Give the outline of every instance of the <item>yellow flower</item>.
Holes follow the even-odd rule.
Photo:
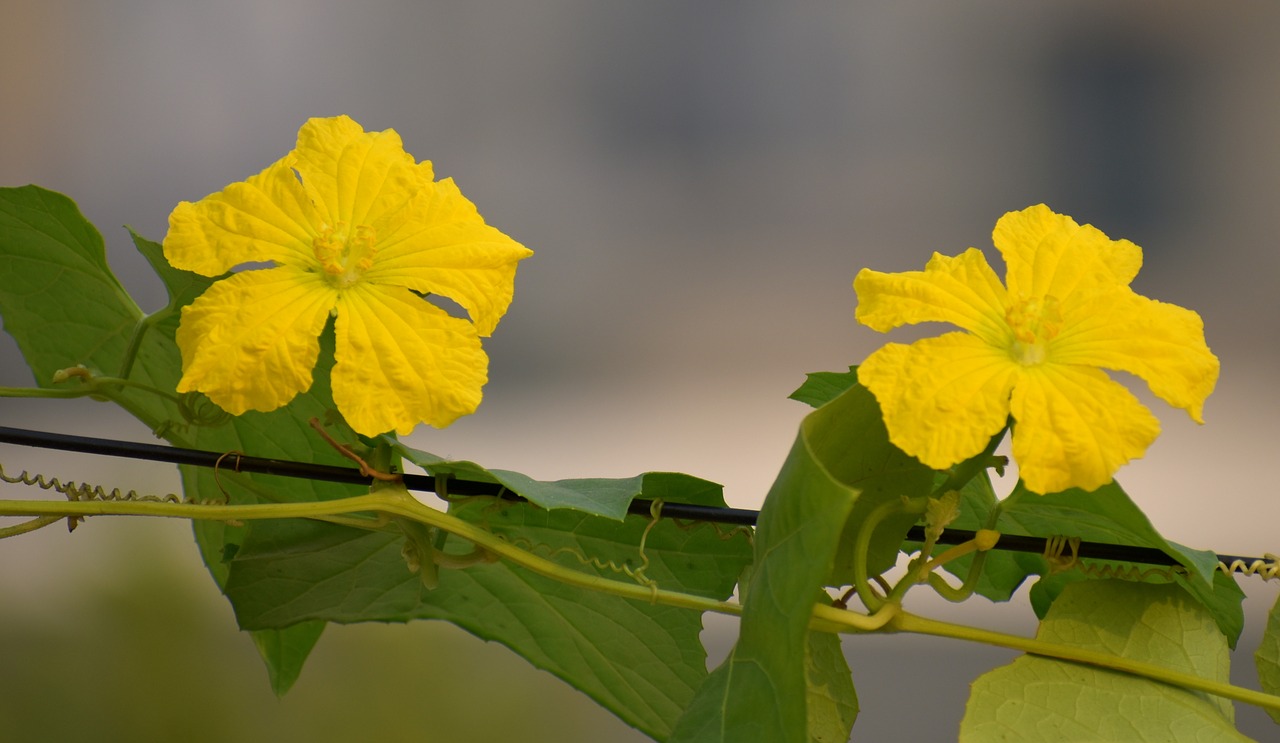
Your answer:
[[[486,223],[450,179],[435,182],[430,162],[414,163],[395,131],[367,132],[347,116],[310,120],[300,129],[296,149],[260,173],[195,202],[181,202],[171,214],[163,249],[173,266],[214,277],[244,263],[268,263],[270,267],[238,272],[217,282],[183,311],[176,338],[184,362],[178,392],[198,390],[232,414],[276,409],[310,387],[319,352],[319,336],[333,315],[336,347],[332,381],[333,400],[350,425],[361,434],[407,433],[420,421],[440,428],[477,409],[489,362],[478,339],[491,333],[511,302],[516,263],[533,253]],[[467,311],[471,321],[456,318],[422,298],[429,294],[447,296]]]
[[[978,250],[973,248],[954,258],[935,254],[924,270],[890,274],[863,269],[854,280],[858,321],[880,332],[919,322],[946,322],[964,329],[907,345],[891,343],[876,351],[859,367],[858,377],[880,403],[892,443],[932,468],[943,469],[979,453],[1013,415],[1012,451],[1027,489],[1043,494],[1075,487],[1091,490],[1109,482],[1120,465],[1140,456],[1159,433],[1159,421],[1126,389],[1099,369],[1124,371],[1144,379],[1154,394],[1202,423],[1202,407],[1216,382],[1220,365],[1205,343],[1202,320],[1195,312],[1139,296],[1128,287],[1142,264],[1141,248],[1126,240],[1112,241],[1100,231],[1039,205],[1001,217],[992,237],[1007,266],[1005,287]]]

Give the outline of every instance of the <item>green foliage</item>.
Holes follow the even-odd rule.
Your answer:
[[[54,372],[80,364],[103,373],[114,373],[142,314],[107,267],[103,240],[95,228],[83,218],[73,201],[62,195],[34,186],[0,189],[0,233],[3,237],[3,248],[0,252],[0,311],[6,331],[15,339],[39,386],[51,386]],[[122,393],[127,404],[145,406],[144,396]]]
[[[1254,655],[1261,687],[1265,691],[1272,694],[1280,694],[1280,597],[1269,612],[1262,639]],[[1268,709],[1268,713],[1276,722],[1280,724],[1280,711]]]
[[[1029,655],[982,676],[974,683],[959,737],[963,743],[1018,740],[1051,743],[1070,741],[1248,741],[1234,729],[1234,709],[1226,700],[1133,675]],[[1042,622],[1037,638],[1142,661],[1221,682],[1228,680],[1229,654],[1226,640],[1208,613],[1176,587],[1113,581],[1091,581],[1072,584],[1065,589]]]
[[[837,564],[842,544],[848,544],[847,532],[856,531],[879,506],[929,493],[934,473],[890,445],[874,399],[866,389],[856,385],[805,418],[796,441],[761,511],[756,538],[756,562],[747,585],[739,640],[711,684],[704,686],[689,713],[711,718],[682,724],[679,731],[693,737],[673,736],[672,740],[744,740],[805,741],[809,722],[806,652],[815,588],[828,583],[834,572],[843,574],[851,566]],[[871,534],[867,559],[873,570],[892,566],[900,543],[916,516],[909,514],[885,519]],[[848,710],[857,708],[852,695],[834,706]]]
[[[340,622],[445,619],[486,640],[497,641],[587,693],[629,723],[656,737],[664,737],[706,675],[705,653],[700,642],[701,618],[697,612],[583,591],[502,561],[440,571],[438,586],[430,590],[405,566],[402,535],[316,523],[280,522],[259,528],[256,539],[242,548],[232,562],[227,591],[242,626],[255,629],[281,627],[313,619]],[[722,535],[709,525],[681,526],[664,519],[650,528],[643,553],[637,547],[651,521],[634,515],[621,523],[576,511],[547,511],[525,504],[472,497],[450,509],[454,514],[567,567],[608,578],[630,580],[625,570],[663,588],[718,599],[728,598],[751,553],[744,534]],[[470,547],[451,539],[444,549],[468,552]]]
[[[66,197],[34,186],[0,190],[0,228],[5,248],[0,254],[0,312],[41,385],[49,387],[55,371],[80,364],[108,376],[123,371],[128,349],[136,345],[136,354],[128,370],[129,380],[163,392],[175,390],[182,363],[172,336],[177,326],[177,307],[195,297],[214,280],[167,267],[159,245],[134,234],[134,243],[156,268],[171,297],[170,305],[146,318],[121,287],[107,265],[101,236]],[[215,427],[200,427],[185,418],[177,398],[159,396],[147,389],[129,386],[103,388],[103,394],[175,445],[219,451],[251,451],[257,455],[338,464],[345,461],[328,447],[320,447],[305,421],[328,410],[327,374],[319,370],[315,387],[278,412],[247,414]],[[313,481],[183,468],[184,490],[195,501],[285,502],[335,498],[359,492],[358,488]],[[273,688],[282,694],[298,673],[319,632],[313,627],[272,631],[254,642],[260,648],[289,650],[264,654]],[[196,520],[194,533],[212,574],[221,586],[226,573],[221,564],[224,554],[251,530]]]
[[[102,238],[65,196],[32,186],[0,190],[0,314],[36,376],[40,396],[90,396],[117,403],[175,446],[349,467],[349,461],[309,423],[325,420],[334,438],[388,472],[405,459],[435,476],[449,507],[447,515],[422,507],[397,483],[360,486],[241,473],[234,467],[180,469],[188,507],[266,506],[245,520],[190,512],[200,555],[266,664],[271,688],[281,695],[293,685],[326,624],[440,619],[503,645],[587,694],[619,717],[655,738],[676,741],[837,741],[847,739],[859,706],[836,631],[920,631],[1019,647],[1017,639],[909,616],[901,603],[909,588],[930,582],[951,599],[976,593],[1004,602],[1033,574],[1032,604],[1043,618],[1035,653],[978,680],[962,727],[963,740],[1089,740],[1240,739],[1224,697],[1238,691],[1226,684],[1226,659],[1242,628],[1241,592],[1233,579],[1216,571],[1217,556],[1166,541],[1119,485],[1040,496],[1019,487],[998,501],[987,474],[991,450],[939,473],[891,445],[875,398],[857,382],[857,370],[811,374],[792,397],[813,406],[764,504],[756,532],[662,519],[662,502],[725,507],[720,485],[679,473],[649,472],[629,478],[577,478],[549,482],[415,450],[390,437],[363,439],[332,419],[333,330],[324,331],[313,386],[279,411],[228,416],[199,394],[176,394],[182,364],[174,339],[183,308],[217,280],[169,267],[159,244],[130,233],[169,291],[167,306],[144,316],[108,269]],[[903,541],[932,498],[953,496],[959,491],[959,513],[947,527],[1155,548],[1180,564],[1172,571],[1142,565],[990,551],[977,540],[947,550]],[[726,661],[709,675],[701,640],[703,610],[736,612],[741,607],[740,636]],[[1137,660],[1206,680],[1180,687],[1158,669],[1127,674],[1055,659],[1081,648]],[[1263,688],[1280,692],[1280,620],[1275,609],[1257,657]],[[455,480],[490,482],[523,499],[447,496]],[[848,586],[866,610],[836,610],[827,591]],[[881,574],[895,567],[903,551],[919,554],[894,586]],[[939,565],[969,583],[951,592],[929,573]],[[636,497],[656,503],[650,516],[627,515]],[[152,503],[115,502],[121,513],[148,513]]]
[[[1073,490],[1047,495],[1032,494],[1019,485],[1002,506],[997,528],[1003,533],[1050,537],[1067,535],[1087,541],[1154,548],[1177,560],[1189,573],[1179,583],[1210,610],[1234,649],[1243,625],[1241,602],[1243,595],[1233,581],[1215,581],[1216,555],[1210,551],[1193,550],[1164,539],[1118,483],[1113,482],[1091,492]],[[1112,563],[1102,577],[1114,575],[1166,582],[1173,580],[1169,572],[1135,564]],[[1058,592],[1060,582],[1071,577],[1052,577],[1037,584],[1032,593],[1032,605],[1042,618]],[[1036,572],[1048,575],[1048,564],[1040,557],[1042,568]],[[1092,561],[1085,561],[1101,572],[1102,566]],[[1011,580],[1017,574],[1009,573],[1005,580]],[[1071,557],[1068,549],[1063,557]]]
[[[839,743],[847,740],[858,713],[859,707],[849,668],[841,650],[839,636],[821,632],[810,632],[806,649],[806,679],[808,684],[807,705],[809,738],[816,743]]]
[[[697,613],[604,596],[593,602],[557,582],[500,563],[447,572],[440,591],[427,593],[400,556],[401,535],[304,522],[259,522],[245,526],[197,520],[196,537],[210,571],[227,592],[268,665],[272,687],[281,694],[294,682],[325,621],[403,621],[413,618],[447,618],[485,638],[503,642],[598,698],[626,720],[655,734],[663,734],[706,674]],[[5,238],[12,261],[29,254],[41,260],[15,266],[0,297],[7,326],[40,376],[50,380],[54,371],[77,363],[112,372],[120,368],[131,340],[138,339],[131,375],[161,390],[173,390],[180,372],[180,359],[172,339],[180,309],[214,281],[168,267],[159,245],[134,234],[135,244],[156,268],[170,294],[170,304],[149,318],[133,307],[107,268],[101,238],[65,197],[29,187],[4,201],[11,224],[34,224],[29,244]],[[651,473],[623,480],[576,480],[542,484],[518,473],[438,462],[438,458],[404,449],[436,471],[495,481],[545,506],[580,510],[552,516],[529,506],[499,504],[488,511],[465,509],[505,538],[544,550],[570,566],[619,578],[607,565],[635,571],[648,558],[641,576],[664,588],[719,598],[728,597],[751,553],[744,533],[721,535],[712,527],[681,527],[665,520],[650,531],[643,555],[636,550],[649,522],[636,516],[618,524],[635,496],[724,506],[719,485],[673,473]],[[178,445],[340,465],[344,460],[318,438],[305,421],[324,417],[329,407],[328,366],[322,361],[311,390],[278,412],[246,414],[210,428],[185,420],[176,402],[128,388],[108,389],[109,396]],[[351,496],[361,487],[183,467],[184,488],[193,500],[241,503],[301,502]],[[284,603],[287,591],[267,594],[273,612],[262,610],[254,569],[295,570],[291,575],[326,585],[312,570],[317,563],[334,576],[362,570],[358,584],[380,593],[380,601],[362,605],[358,596],[309,591],[316,604]],[[79,308],[69,341],[43,351],[39,343],[65,294],[91,298],[96,311]],[[32,286],[31,275],[61,275],[59,290],[15,297],[14,287]],[[520,606],[537,604],[534,616],[492,611],[492,605]],[[322,358],[332,358],[332,332],[322,337]],[[65,348],[93,348],[93,356],[67,357]],[[582,645],[561,642],[566,633],[579,635]],[[364,549],[387,559],[370,562]],[[490,605],[472,601],[478,591]],[[600,648],[598,657],[584,651],[585,647]]]
[[[1071,535],[1088,541],[1155,548],[1172,557],[1189,570],[1194,578],[1210,583],[1218,558],[1210,551],[1192,550],[1164,539],[1119,484],[1114,481],[1093,491],[1070,490],[1044,495],[1027,492],[1020,483],[1002,505],[999,527],[1002,531],[1040,536]]]
[[[283,696],[296,682],[307,658],[318,641],[325,627],[325,622],[303,622],[281,630],[264,630],[251,633],[255,646],[267,665],[270,686],[278,696]]]

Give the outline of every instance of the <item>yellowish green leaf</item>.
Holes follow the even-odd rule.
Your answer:
[[[1234,727],[1234,709],[1228,700],[1128,674],[1028,654],[975,680],[960,731],[961,743],[987,743],[1014,741],[1049,743],[1110,741],[1149,743],[1172,741],[1247,741]],[[1037,639],[1133,659],[1224,683],[1228,681],[1229,659],[1228,644],[1209,613],[1177,586],[1115,581],[1083,581],[1067,586],[1042,622]]]

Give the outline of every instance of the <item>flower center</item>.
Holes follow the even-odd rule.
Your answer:
[[[1048,342],[1058,335],[1062,327],[1062,320],[1058,300],[1051,295],[1038,299],[1024,299],[1013,304],[1006,312],[1005,318],[1012,332],[1013,336],[1010,352],[1012,358],[1021,364],[1029,366],[1042,363],[1046,360]]]
[[[353,231],[349,230],[346,222],[339,222],[336,226],[324,225],[313,241],[315,255],[330,283],[338,289],[346,288],[359,281],[372,264],[377,252],[375,244],[376,229],[368,225],[357,225]]]

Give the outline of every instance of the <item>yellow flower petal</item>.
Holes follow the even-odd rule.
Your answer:
[[[957,332],[918,341],[910,345],[888,344],[869,356],[858,369],[858,380],[871,391],[880,404],[892,443],[930,467],[943,469],[981,452],[1006,423],[1009,413],[1010,392],[1019,376],[1017,367],[1005,353],[993,348],[976,336]]]
[[[183,360],[183,375],[176,389],[180,392],[199,390],[228,412],[238,415],[248,410],[270,411],[287,403],[297,394],[309,388],[319,349],[318,340],[336,296],[318,276],[283,267],[239,273],[213,284],[204,294],[183,310],[176,338]]]
[[[1070,217],[1052,212],[1047,206],[1040,204],[1018,212],[1007,213],[998,221],[993,234],[993,241],[1007,265],[1006,282],[1009,295],[1015,298],[1040,298],[1051,295],[1064,304],[1073,301],[1077,292],[1085,293],[1118,284],[1127,286],[1137,274],[1142,264],[1141,248],[1127,240],[1114,241],[1092,226],[1080,226]]]
[[[1072,306],[1064,318],[1064,332],[1052,342],[1052,360],[1057,363],[1091,366],[1124,371],[1142,378],[1156,395],[1173,406],[1185,409],[1197,423],[1202,423],[1203,404],[1215,387],[1219,371],[1219,361],[1206,345],[1202,320],[1197,313],[1175,305],[1160,302],[1138,295],[1126,288],[1102,293]]]
[[[285,265],[307,265],[315,261],[312,244],[315,231],[316,213],[292,169],[292,156],[286,156],[258,174],[195,202],[181,202],[170,215],[168,232],[163,242],[163,250],[168,261],[176,267],[209,276],[220,275],[240,263],[270,261]]]
[[[975,335],[950,334],[904,347],[892,343],[869,357],[858,376],[880,401],[892,442],[932,467],[942,469],[977,453],[1009,411],[1015,419],[1013,450],[1028,488],[1041,493],[1076,488],[1094,489],[1110,481],[1118,467],[1141,454],[1159,433],[1159,421],[1122,386],[1111,380],[1099,368],[1127,371],[1145,380],[1155,394],[1201,421],[1203,404],[1217,382],[1218,362],[1206,345],[1201,320],[1194,312],[1138,296],[1128,287],[1142,264],[1141,248],[1125,240],[1113,241],[1097,230],[1039,205],[1001,217],[992,238],[1008,264],[1006,293],[981,269],[973,250],[953,260],[934,255],[926,271],[891,275],[863,270],[854,284],[859,293],[858,318],[875,329],[887,330],[900,324],[941,320],[954,323]]]
[[[414,163],[395,131],[367,132],[349,117],[309,120],[300,130],[295,150],[262,173],[194,204],[184,203],[174,211],[164,249],[176,266],[216,274],[245,261],[272,261],[279,266],[266,272],[248,272],[217,283],[185,311],[179,334],[185,372],[180,389],[199,389],[232,413],[277,408],[309,385],[328,311],[336,308],[336,363],[332,377],[333,399],[355,429],[372,436],[390,429],[406,434],[420,421],[441,427],[476,409],[488,369],[478,335],[491,333],[511,301],[516,262],[532,253],[488,225],[450,180],[435,184],[431,162]],[[468,310],[474,322],[452,318],[412,292],[447,295]]]
[[[441,428],[474,411],[481,401],[481,388],[487,380],[487,357],[472,324],[455,318],[405,289],[360,284],[340,295],[336,325],[336,363],[332,376],[334,402],[353,429],[370,437],[390,430],[407,435],[420,421]]]
[[[881,333],[902,325],[924,322],[948,322],[977,334],[992,344],[1003,343],[1008,332],[1004,325],[1006,291],[980,251],[972,248],[954,258],[935,253],[923,271],[885,273],[864,269],[855,277],[854,288],[858,296],[857,320]]]
[[[1159,421],[1128,390],[1096,369],[1053,364],[1032,368],[1022,375],[1013,391],[1011,407],[1015,422],[1012,449],[1021,478],[1029,490],[1039,493],[1059,492],[1073,487],[1091,491],[1111,481],[1118,468],[1132,459],[1140,457],[1160,433]]]
[[[501,232],[485,224],[472,202],[465,198],[450,178],[424,188],[418,198],[405,209],[384,214],[383,221],[373,223],[379,234],[379,256],[366,278],[375,283],[404,286],[419,292],[446,296],[465,308],[482,336],[490,335],[512,300],[516,264],[533,253]]]
[[[330,226],[345,223],[353,228],[358,225],[372,224],[384,214],[403,208],[420,188],[429,187],[431,180],[423,180],[423,171],[417,167],[412,156],[405,152],[400,136],[393,130],[378,132],[364,132],[361,126],[346,116],[309,120],[300,130],[295,154],[302,181],[311,197],[321,208]]]

